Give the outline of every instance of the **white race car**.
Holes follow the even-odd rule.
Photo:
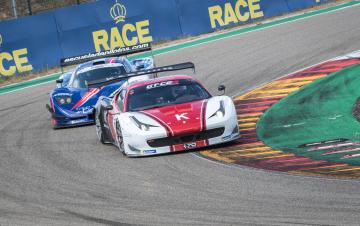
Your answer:
[[[234,104],[231,98],[227,96],[211,96],[207,90],[196,80],[189,76],[168,76],[164,77],[125,83],[113,98],[100,97],[95,109],[96,132],[101,143],[111,143],[117,146],[121,152],[128,156],[143,156],[167,153],[193,149],[233,141],[240,137],[236,112]],[[126,77],[137,76],[156,72],[171,71],[194,67],[192,63],[173,65],[132,74]],[[225,86],[220,86],[219,91],[224,90]]]

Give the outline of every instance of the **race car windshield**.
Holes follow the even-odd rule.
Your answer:
[[[109,78],[120,75],[126,73],[124,66],[116,66],[114,67],[102,67],[82,72],[81,71],[75,75],[72,85],[75,88],[87,88],[86,84],[90,82],[107,78]]]
[[[194,81],[188,80],[179,80],[177,81],[167,81],[159,83],[156,83],[133,89],[129,91],[128,100],[128,105],[127,107],[128,111],[137,111],[155,108],[171,105],[185,103],[200,100],[207,99],[211,97],[209,93],[200,85]]]

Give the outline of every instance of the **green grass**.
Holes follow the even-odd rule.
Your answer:
[[[324,160],[355,165],[360,165],[360,158],[346,159],[340,159],[346,154],[340,154],[323,156],[324,151],[309,152],[306,148],[299,148],[300,145],[316,142],[341,138],[348,139],[352,141],[360,141],[360,124],[352,114],[352,110],[357,100],[360,96],[360,64],[357,64],[318,80],[304,87],[298,91],[286,97],[273,106],[262,116],[257,124],[257,131],[259,138],[272,148],[294,153],[297,155],[309,157],[313,159]],[[350,154],[360,153],[359,151]]]

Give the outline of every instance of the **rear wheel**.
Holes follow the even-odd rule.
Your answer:
[[[116,122],[116,126],[117,140],[117,145],[119,149],[120,152],[124,155],[126,155],[124,145],[124,141],[121,129],[119,122]]]

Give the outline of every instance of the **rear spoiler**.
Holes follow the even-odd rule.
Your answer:
[[[151,43],[146,43],[137,45],[133,46],[130,46],[122,48],[122,47],[111,50],[93,53],[90,53],[78,56],[75,56],[67,58],[61,59],[60,64],[61,67],[67,67],[65,66],[75,65],[87,62],[93,60],[102,58],[123,56],[136,53],[148,51],[151,51]]]
[[[134,72],[124,74],[117,76],[104,79],[100,80],[97,80],[87,83],[87,87],[89,88],[94,87],[98,87],[99,85],[103,85],[103,86],[122,81],[122,80],[126,80],[132,77],[143,76],[143,75],[154,74],[165,72],[178,71],[178,70],[193,69],[195,73],[195,67],[194,63],[190,62],[185,62],[187,63],[183,63],[154,68],[146,70],[142,70]]]

